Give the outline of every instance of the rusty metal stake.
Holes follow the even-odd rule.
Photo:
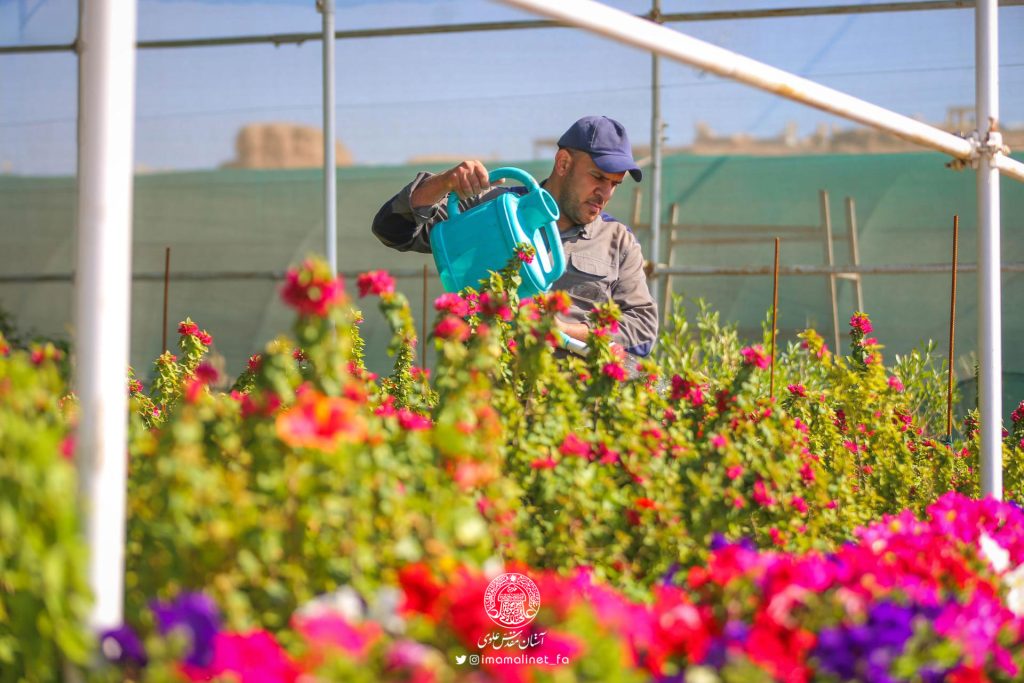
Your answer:
[[[959,217],[954,214],[953,228],[952,272],[951,289],[951,300],[949,328],[948,374],[947,397],[947,442],[951,444],[952,424],[952,403],[954,376],[954,351],[957,283],[958,245]]]
[[[427,323],[428,313],[428,266],[424,263],[422,274],[422,323],[421,327],[422,331],[420,340],[421,352],[421,369],[426,370]]]
[[[777,323],[778,289],[780,239],[775,236],[774,243],[773,292],[772,319],[772,331],[770,343],[771,351],[770,388],[770,398],[774,400],[774,385],[775,371],[776,349]]]
[[[170,251],[170,247],[165,247],[164,289],[163,294],[163,325],[162,348],[165,353],[168,349],[167,343],[168,321],[169,278]]]

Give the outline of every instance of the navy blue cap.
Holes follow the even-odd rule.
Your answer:
[[[639,182],[642,178],[642,172],[633,158],[630,144],[624,125],[606,116],[588,116],[578,120],[562,135],[557,146],[583,151],[589,154],[598,168],[607,173],[629,173],[635,181]]]

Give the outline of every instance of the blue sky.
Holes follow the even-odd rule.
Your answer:
[[[535,157],[534,139],[556,136],[578,116],[601,112],[623,120],[635,141],[649,141],[650,55],[575,30],[551,29],[337,41],[337,127],[340,138],[360,164],[395,164],[421,154],[526,159]],[[973,105],[973,10],[671,24],[677,30],[805,76],[905,114],[940,123],[950,106]],[[142,168],[162,170],[212,168],[232,158],[235,132],[249,122],[287,121],[320,126],[321,47],[316,41],[299,46],[244,46],[139,51],[135,163]],[[69,174],[74,170],[75,60],[71,54],[0,55],[0,171],[28,174]],[[717,132],[775,136],[792,120],[805,135],[820,125],[849,126],[839,119],[677,64],[665,63],[663,106],[669,144],[687,144],[698,122],[705,122]],[[314,0],[139,0],[139,36],[141,40],[320,31]],[[528,18],[523,12],[481,0],[337,0],[337,29],[401,26]],[[74,37],[77,0],[0,0],[0,45],[67,43]],[[1024,6],[1000,9],[1001,110],[1004,127],[1024,123]],[[796,5],[799,0],[662,0],[664,12]],[[605,3],[636,13],[648,11],[648,1],[618,0]]]

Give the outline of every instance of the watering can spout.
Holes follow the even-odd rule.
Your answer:
[[[536,190],[523,195],[520,199],[517,210],[520,226],[538,227],[550,222],[558,220],[560,215],[559,209],[552,195],[545,191]]]

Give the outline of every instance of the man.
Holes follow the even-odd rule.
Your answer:
[[[620,332],[612,339],[632,354],[646,357],[651,351],[658,332],[658,313],[646,282],[640,245],[629,228],[603,211],[627,173],[638,183],[643,174],[634,160],[625,128],[618,122],[605,116],[589,116],[576,121],[560,139],[551,174],[541,185],[555,198],[561,212],[558,224],[567,264],[565,273],[552,287],[568,292],[572,302],[568,320],[558,319],[556,324],[567,335],[585,343],[590,333],[587,317],[596,304],[613,299],[621,309]],[[518,188],[491,187],[484,164],[470,159],[438,175],[420,172],[413,181],[382,206],[372,224],[373,233],[386,245],[399,250],[430,251],[429,229],[447,218],[445,199],[451,191],[461,196],[460,208],[464,210],[506,191],[522,191]]]

